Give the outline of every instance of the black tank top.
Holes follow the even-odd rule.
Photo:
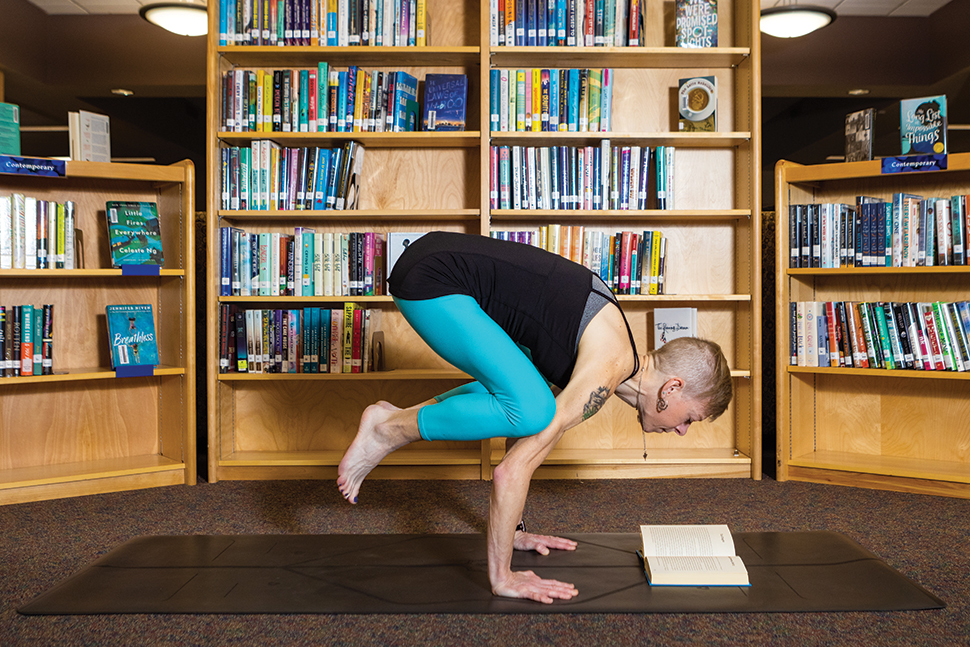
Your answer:
[[[404,300],[421,300],[456,294],[470,295],[493,320],[501,326],[515,342],[529,349],[535,366],[548,381],[564,389],[575,366],[579,338],[585,326],[602,305],[589,309],[588,304],[605,300],[620,308],[615,297],[602,280],[588,269],[560,256],[532,246],[480,236],[445,232],[431,232],[412,242],[397,261],[388,280],[391,294]],[[639,360],[630,328],[624,316],[634,357],[634,376],[639,368]]]

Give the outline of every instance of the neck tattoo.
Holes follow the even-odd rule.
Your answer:
[[[646,354],[644,357],[643,367],[638,382],[637,395],[636,402],[637,418],[641,428],[644,452],[643,455],[644,461],[646,462],[648,454],[647,455],[646,438],[646,433],[642,428],[642,416],[640,406],[642,379],[646,369]]]

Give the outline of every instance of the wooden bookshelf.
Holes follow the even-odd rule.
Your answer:
[[[12,503],[196,482],[194,234],[194,166],[188,161],[166,166],[80,162],[69,161],[65,178],[0,175],[0,194],[18,193],[59,202],[71,200],[77,204],[77,228],[82,233],[85,261],[83,269],[0,270],[0,305],[54,304],[54,375],[0,378],[0,504]],[[157,276],[124,276],[121,269],[111,269],[104,204],[109,200],[148,201],[158,203],[165,261]],[[119,379],[111,368],[104,306],[119,303],[152,303],[161,362],[151,376]]]
[[[761,478],[760,237],[760,62],[759,7],[750,0],[723,0],[719,3],[720,47],[704,50],[675,48],[672,30],[663,27],[668,2],[647,1],[648,47],[639,48],[490,47],[488,4],[428,0],[432,47],[242,47],[218,45],[217,7],[211,7],[208,63],[209,125],[208,263],[210,294],[218,283],[218,227],[234,224],[252,231],[282,231],[307,223],[318,231],[456,231],[488,235],[491,229],[513,229],[554,222],[588,223],[607,230],[661,229],[684,260],[669,275],[667,295],[621,298],[641,352],[650,347],[648,331],[655,305],[681,304],[699,308],[701,334],[720,342],[732,366],[737,396],[727,412],[715,422],[695,424],[686,438],[649,437],[647,462],[633,409],[616,402],[566,436],[536,476],[570,478],[622,478],[700,476]],[[427,399],[469,379],[441,361],[407,325],[388,298],[207,298],[209,479],[336,478],[336,464],[354,437],[363,408],[382,398],[403,407]],[[294,68],[315,66],[320,61],[343,67],[357,65],[386,70],[404,69],[421,80],[431,71],[469,75],[467,130],[461,133],[220,133],[220,76],[233,67]],[[569,212],[491,210],[489,202],[489,147],[494,144],[551,145],[597,145],[604,139],[631,145],[677,146],[677,210]],[[389,372],[375,375],[251,376],[218,372],[218,311],[220,303],[339,303],[347,299],[382,308]],[[360,209],[353,212],[302,212],[228,211],[220,209],[219,147],[246,144],[260,137],[287,145],[335,145],[353,138],[366,146]],[[613,133],[489,133],[489,71],[509,67],[616,67]],[[501,440],[474,443],[418,442],[392,454],[369,478],[488,478],[503,453]],[[720,127],[717,133],[677,133],[674,95],[680,77],[718,75]]]
[[[970,498],[970,455],[966,450],[970,436],[966,422],[970,414],[970,374],[958,372],[789,366],[789,303],[797,301],[964,301],[970,288],[970,266],[834,268],[788,268],[789,248],[788,205],[835,202],[854,204],[857,194],[890,200],[894,192],[906,192],[929,198],[965,194],[970,183],[970,154],[949,154],[947,170],[882,175],[880,161],[804,166],[783,160],[776,166],[778,260],[776,301],[778,480],[798,480]]]

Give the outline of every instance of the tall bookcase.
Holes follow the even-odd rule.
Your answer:
[[[76,202],[76,227],[83,239],[85,263],[82,269],[0,270],[0,305],[53,304],[54,375],[0,378],[0,504],[12,503],[196,482],[194,242],[194,167],[190,161],[164,166],[67,161],[65,177],[0,175],[0,194],[20,193],[43,200]],[[131,276],[122,269],[111,269],[105,205],[110,200],[154,202],[158,205],[165,263],[156,276]],[[149,376],[119,378],[111,368],[105,305],[152,303],[161,362]]]
[[[652,347],[652,308],[659,306],[698,307],[700,334],[720,342],[732,366],[737,396],[727,412],[715,422],[696,424],[684,439],[649,435],[646,460],[634,410],[615,401],[567,435],[536,474],[541,478],[591,478],[708,476],[761,478],[760,299],[760,45],[757,6],[748,0],[722,0],[719,4],[719,48],[687,49],[673,47],[672,2],[646,1],[647,47],[497,47],[489,45],[489,3],[427,0],[430,47],[248,47],[219,45],[217,6],[210,9],[208,76],[208,371],[210,479],[335,478],[340,457],[354,437],[363,408],[381,398],[402,406],[422,401],[468,379],[440,360],[408,327],[387,297],[218,297],[219,226],[241,226],[252,232],[292,230],[293,226],[312,226],[318,231],[415,231],[448,230],[487,235],[494,229],[517,229],[549,223],[581,223],[608,231],[659,229],[669,238],[667,295],[621,298],[641,352]],[[314,67],[319,61],[387,70],[403,69],[421,80],[431,71],[469,75],[467,128],[465,132],[363,133],[219,133],[221,75],[233,68]],[[489,199],[489,147],[494,144],[596,146],[606,137],[616,145],[676,146],[676,211],[492,211]],[[388,371],[358,375],[218,373],[219,305],[227,302],[269,307],[339,304],[347,299],[382,309]],[[220,147],[245,145],[258,137],[287,145],[331,145],[353,139],[367,147],[358,211],[245,212],[220,210]],[[612,133],[489,133],[489,71],[494,68],[610,67],[616,69]],[[417,442],[389,456],[369,478],[488,478],[504,451],[501,440],[477,443]],[[720,88],[718,133],[677,133],[676,91],[680,77],[717,75]]]
[[[776,167],[778,226],[777,314],[777,421],[778,478],[970,498],[970,459],[967,420],[970,414],[970,374],[957,372],[789,366],[789,303],[801,301],[877,301],[922,302],[965,300],[970,289],[970,266],[843,268],[839,269],[789,268],[788,205],[832,202],[854,204],[858,194],[889,200],[896,191],[930,198],[970,193],[970,154],[950,154],[946,170],[882,175],[880,161],[804,166],[782,160]]]

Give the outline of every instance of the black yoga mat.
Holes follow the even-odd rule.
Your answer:
[[[844,535],[830,532],[796,532],[788,533],[736,533],[736,548],[749,570],[752,587],[649,587],[636,553],[640,534],[571,534],[580,545],[576,551],[555,551],[548,556],[516,551],[512,568],[535,570],[540,576],[575,583],[580,596],[550,605],[493,597],[487,579],[484,535],[313,535],[151,536],[132,539],[18,610],[24,614],[182,613],[552,613],[755,612],[876,611],[939,609],[946,604]]]

